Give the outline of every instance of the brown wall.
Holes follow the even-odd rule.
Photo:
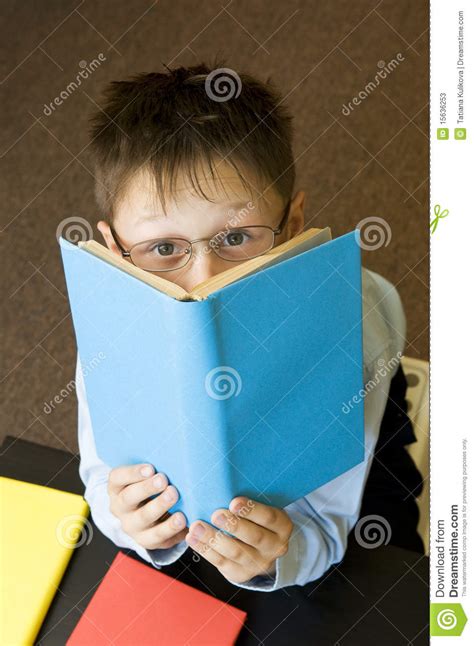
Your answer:
[[[2,1],[1,41],[3,45],[1,103],[6,118],[2,129],[2,243],[4,348],[2,369],[4,432],[76,451],[76,401],[73,393],[48,416],[43,411],[44,402],[52,399],[74,377],[75,345],[55,234],[58,224],[67,217],[85,217],[94,225],[98,218],[93,199],[93,177],[87,153],[87,119],[104,83],[138,72],[162,70],[162,61],[170,66],[207,61],[220,53],[232,69],[249,71],[265,79],[270,75],[283,91],[296,118],[297,187],[307,191],[307,223],[316,226],[329,225],[337,237],[368,216],[384,218],[392,231],[389,245],[365,253],[364,264],[396,283],[405,305],[408,322],[407,355],[428,359],[428,193],[429,187],[428,86],[429,3],[404,0],[336,0],[328,1],[266,0],[197,3],[186,0],[150,0],[89,2],[49,0],[45,3]],[[42,111],[76,76],[80,61],[91,62],[101,51],[107,60],[48,117]],[[405,60],[347,117],[340,111],[376,75],[379,60],[387,63],[399,53]]]

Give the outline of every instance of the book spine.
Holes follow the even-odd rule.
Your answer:
[[[233,388],[232,376],[221,363],[217,315],[215,300],[212,296],[202,301],[183,302],[173,301],[175,331],[174,338],[179,345],[176,349],[175,379],[176,391],[178,435],[183,457],[183,470],[187,476],[181,493],[180,508],[186,516],[189,524],[199,518],[208,522],[215,508],[227,508],[232,498],[230,463],[226,456],[228,450],[225,405],[229,390]]]

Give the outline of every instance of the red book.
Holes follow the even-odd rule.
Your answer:
[[[223,646],[234,644],[245,620],[246,613],[209,595],[195,589],[119,552],[106,574],[68,641],[67,646],[99,646],[103,645],[140,646],[210,645]]]

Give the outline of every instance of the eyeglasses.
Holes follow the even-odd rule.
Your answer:
[[[275,243],[275,236],[282,232],[286,224],[290,209],[291,199],[286,205],[283,216],[279,224],[275,229],[265,225],[253,225],[220,231],[211,238],[203,238],[190,241],[186,239],[177,237],[149,239],[135,244],[128,250],[123,247],[119,241],[116,232],[111,228],[112,235],[124,258],[129,258],[132,263],[142,269],[152,272],[161,272],[174,271],[183,267],[191,260],[194,244],[204,241],[209,243],[203,252],[208,253],[213,252],[222,259],[232,262],[241,262],[261,255],[272,249]]]

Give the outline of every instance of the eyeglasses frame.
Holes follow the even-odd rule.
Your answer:
[[[245,227],[237,227],[228,232],[232,232],[242,228],[246,229],[253,228],[265,228],[270,229],[273,234],[273,242],[269,249],[255,256],[250,256],[248,259],[254,258],[264,254],[271,250],[275,245],[275,237],[281,233],[286,225],[290,211],[291,198],[285,207],[283,216],[277,227],[273,228],[268,225],[249,225]],[[192,240],[188,240],[180,237],[170,236],[171,239],[180,240],[188,243],[189,247],[185,251],[189,256],[186,262],[181,266],[174,269],[152,270],[144,270],[153,273],[161,273],[171,271],[176,271],[186,266],[189,262],[192,256],[193,250],[193,244],[203,241],[210,243],[217,236],[221,233],[220,231],[210,238],[204,238]],[[161,238],[154,238],[141,241],[134,244],[128,250],[124,248],[118,239],[117,233],[111,225],[110,229],[112,236],[121,253],[123,258],[129,258],[133,265],[138,267],[134,262],[131,253],[136,246],[146,243],[152,242]],[[219,257],[229,262],[242,262],[242,259],[231,259],[223,258],[217,252],[211,243],[210,248]]]

